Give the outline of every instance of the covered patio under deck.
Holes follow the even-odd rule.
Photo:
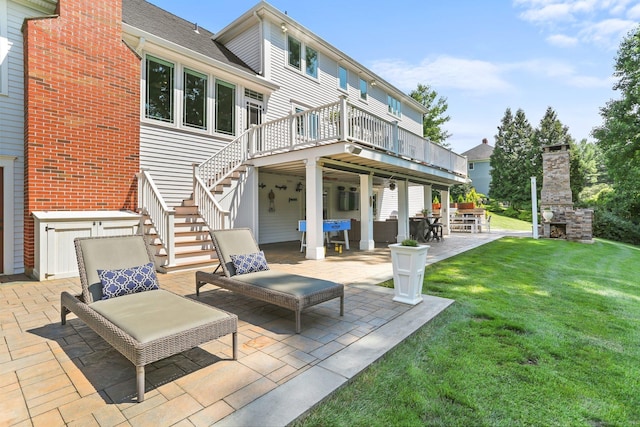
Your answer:
[[[342,183],[359,187],[359,233],[360,239],[355,246],[361,250],[368,251],[374,249],[375,243],[373,234],[374,212],[374,186],[381,186],[393,179],[396,188],[398,201],[397,213],[398,225],[397,243],[410,237],[409,221],[414,212],[409,212],[409,185],[423,186],[423,199],[430,208],[433,190],[439,190],[442,200],[449,200],[449,186],[467,182],[466,176],[459,172],[436,166],[375,148],[362,143],[341,141],[262,157],[253,157],[250,162],[257,172],[253,178],[257,180],[261,172],[292,176],[305,183],[305,213],[306,227],[305,258],[310,259],[323,259],[325,255],[325,245],[323,229],[323,215],[323,183],[325,179],[338,180]],[[441,213],[442,222],[446,235],[448,232],[448,214],[446,206]]]

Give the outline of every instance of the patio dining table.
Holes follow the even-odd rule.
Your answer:
[[[430,216],[426,217],[410,217],[410,235],[414,237],[419,242],[424,243],[435,239],[439,241],[441,237],[436,229],[439,224],[440,216]]]

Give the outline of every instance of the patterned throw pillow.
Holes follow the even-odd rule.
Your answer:
[[[230,257],[238,275],[246,274],[248,273],[269,270],[263,251],[259,252],[241,255],[231,255]]]
[[[147,263],[149,264],[118,270],[98,270],[98,275],[102,284],[103,301],[104,300],[134,293],[157,289],[159,288],[155,271],[154,262]]]

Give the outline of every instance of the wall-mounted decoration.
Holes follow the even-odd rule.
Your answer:
[[[261,190],[262,189],[266,187],[266,184],[265,184],[261,182],[261,184],[260,182],[258,186]]]
[[[286,190],[287,188],[287,186],[286,185],[282,185],[282,186],[277,185],[274,187],[280,190]]]
[[[275,194],[272,189],[270,191],[268,195],[269,201],[269,209],[268,207],[269,212],[275,212]]]
[[[296,186],[296,187],[295,191],[297,192],[301,192],[303,190],[303,186],[302,182],[299,182]]]
[[[289,200],[288,198],[289,202],[298,201],[298,199],[296,198],[289,198]]]

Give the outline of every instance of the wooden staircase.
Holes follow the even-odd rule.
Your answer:
[[[175,221],[174,225],[175,243],[175,265],[167,266],[167,252],[156,236],[154,227],[149,220],[145,217],[145,232],[155,250],[156,264],[160,272],[168,273],[193,269],[212,269],[218,265],[218,259],[209,233],[209,229],[199,214],[196,206],[189,200],[185,200],[181,206],[175,207]]]
[[[215,249],[209,233],[209,228],[202,217],[198,212],[198,208],[192,199],[185,199],[180,206],[174,207],[175,264],[171,266],[167,265],[167,251],[157,236],[156,230],[148,216],[144,216],[144,232],[148,237],[155,254],[157,267],[160,272],[167,273],[197,269],[204,269],[211,270],[216,268],[219,263]],[[223,194],[226,189],[232,186],[234,182],[239,180],[246,170],[246,166],[240,165],[212,190],[212,194]]]

